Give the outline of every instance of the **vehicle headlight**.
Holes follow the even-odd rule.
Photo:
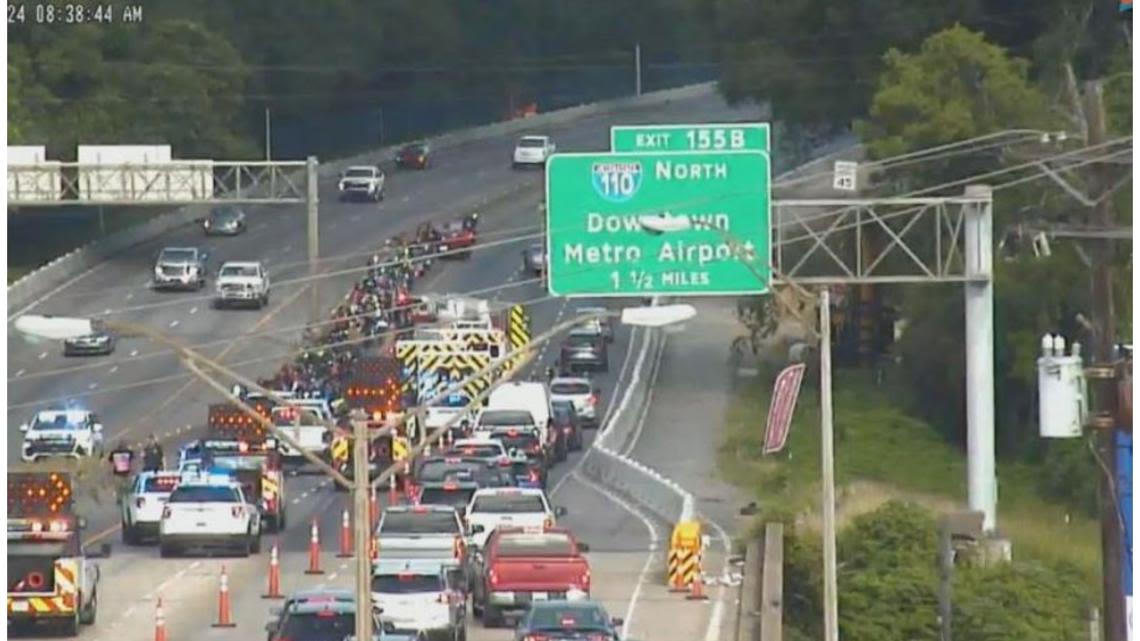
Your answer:
[[[345,182],[342,180],[338,182],[338,188],[339,190],[343,190],[345,187]]]

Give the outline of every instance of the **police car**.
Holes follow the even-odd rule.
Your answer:
[[[386,620],[391,621],[397,629],[423,630],[432,638],[455,640],[466,638],[466,581],[463,569],[456,561],[436,559],[394,559],[385,555],[373,566],[372,591],[373,602]]]
[[[246,497],[240,484],[228,474],[184,474],[178,485],[168,498],[162,513],[160,529],[160,553],[165,558],[180,552],[194,549],[207,550],[232,550],[243,556],[260,553],[261,537],[261,513],[253,498]]]
[[[149,540],[157,539],[164,506],[167,500],[182,478],[178,472],[142,472],[136,476],[129,492],[120,499],[121,517],[121,532],[123,544],[137,545]]]
[[[34,462],[42,458],[60,457],[69,458],[81,458],[91,456],[101,457],[103,453],[103,426],[97,415],[85,409],[69,408],[46,409],[37,412],[30,422],[21,425],[20,430],[24,435],[21,451],[21,459],[26,462]]]

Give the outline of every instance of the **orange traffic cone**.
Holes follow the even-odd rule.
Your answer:
[[[228,585],[228,579],[225,567],[223,564],[221,571],[219,588],[218,613],[218,618],[216,623],[212,624],[212,627],[219,628],[229,628],[237,626],[232,620],[231,606]]]
[[[379,554],[380,550],[378,537],[372,536],[370,544],[370,556],[373,562],[379,561]]]
[[[156,605],[155,616],[155,622],[154,641],[167,641],[164,613],[161,597],[158,597]]]
[[[324,574],[320,567],[320,548],[318,523],[316,519],[312,520],[309,550],[309,567],[304,574],[313,575]]]
[[[268,576],[268,588],[267,593],[262,596],[263,599],[281,599],[285,596],[281,593],[280,580],[280,571],[278,545],[275,543],[271,549]]]
[[[703,571],[700,571],[691,583],[691,590],[690,594],[686,596],[686,600],[697,601],[703,601],[708,599],[703,590],[704,580]]]
[[[349,509],[344,509],[342,513],[342,518],[340,536],[340,549],[338,554],[338,558],[348,558],[353,556],[352,545],[352,536],[350,522]]]

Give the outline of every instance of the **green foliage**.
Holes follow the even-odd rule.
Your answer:
[[[986,41],[983,35],[957,25],[925,40],[917,53],[909,54],[893,48],[884,55],[885,67],[871,103],[869,118],[858,122],[856,128],[872,158],[885,158],[1012,128],[1034,129],[1047,127],[1052,119],[1048,112],[1045,97],[1028,79],[1029,64],[1026,60],[1008,57],[1003,49]],[[970,161],[923,163],[922,175],[929,178],[923,182],[947,182],[992,168],[992,160],[983,159],[982,163]],[[914,168],[907,167],[908,177],[914,178]]]
[[[934,641],[939,638],[937,589],[939,584],[936,523],[931,512],[911,504],[892,502],[858,518],[838,534],[838,596],[840,637],[853,641]],[[1010,639],[1049,640],[1080,639],[1082,610],[1088,598],[1080,575],[1066,565],[1016,561],[1011,564],[986,568],[957,564],[952,589],[954,638],[972,641],[1004,641]],[[811,639],[821,637],[822,601],[821,552],[815,532],[790,532],[785,542],[785,617],[789,639]]]

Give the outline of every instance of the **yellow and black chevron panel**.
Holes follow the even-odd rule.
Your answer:
[[[509,309],[508,324],[508,335],[512,349],[517,349],[527,344],[531,340],[530,319],[523,305],[514,305]]]

